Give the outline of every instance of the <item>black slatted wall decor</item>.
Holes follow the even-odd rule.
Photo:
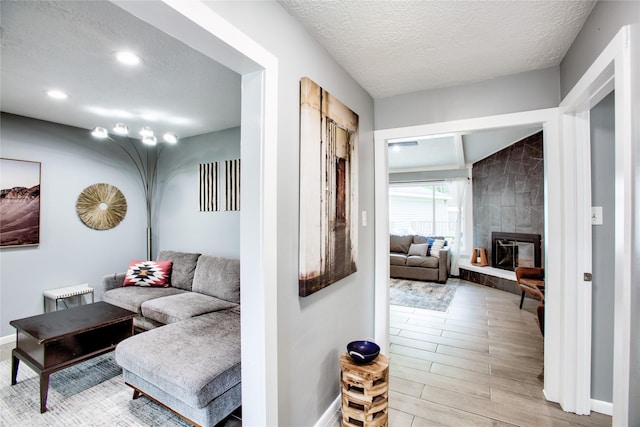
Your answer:
[[[219,192],[218,188],[219,182],[219,162],[212,162],[199,164],[199,211],[219,211]]]
[[[235,211],[240,210],[240,158],[235,160],[229,160],[225,161],[225,210],[230,211]]]

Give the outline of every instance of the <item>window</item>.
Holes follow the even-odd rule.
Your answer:
[[[449,244],[453,243],[457,210],[452,196],[446,183],[433,184],[423,183],[421,184],[411,184],[391,185],[389,189],[389,233],[402,235],[415,234],[427,236],[444,236]]]

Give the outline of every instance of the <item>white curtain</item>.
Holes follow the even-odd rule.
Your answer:
[[[452,200],[457,209],[454,237],[454,243],[451,248],[451,253],[452,257],[451,264],[451,276],[459,276],[459,265],[461,240],[462,236],[461,227],[461,218],[462,208],[464,203],[466,191],[470,181],[467,178],[462,180],[448,181],[447,183]]]

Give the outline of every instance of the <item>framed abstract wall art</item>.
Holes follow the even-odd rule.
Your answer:
[[[305,297],[324,288],[357,271],[358,203],[358,116],[332,95],[305,76],[300,82],[300,195],[299,296]]]
[[[199,182],[199,211],[203,212],[224,210],[227,211],[240,211],[240,159],[220,161],[199,164],[198,168]],[[224,203],[220,200],[224,196]]]
[[[40,203],[41,163],[37,162],[2,158],[0,162],[0,248],[39,245],[40,237]]]

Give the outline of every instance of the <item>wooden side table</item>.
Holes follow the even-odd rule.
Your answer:
[[[389,363],[387,357],[381,354],[372,362],[365,364],[357,364],[346,352],[340,357],[341,373],[342,427],[382,427],[388,425],[388,405]]]

